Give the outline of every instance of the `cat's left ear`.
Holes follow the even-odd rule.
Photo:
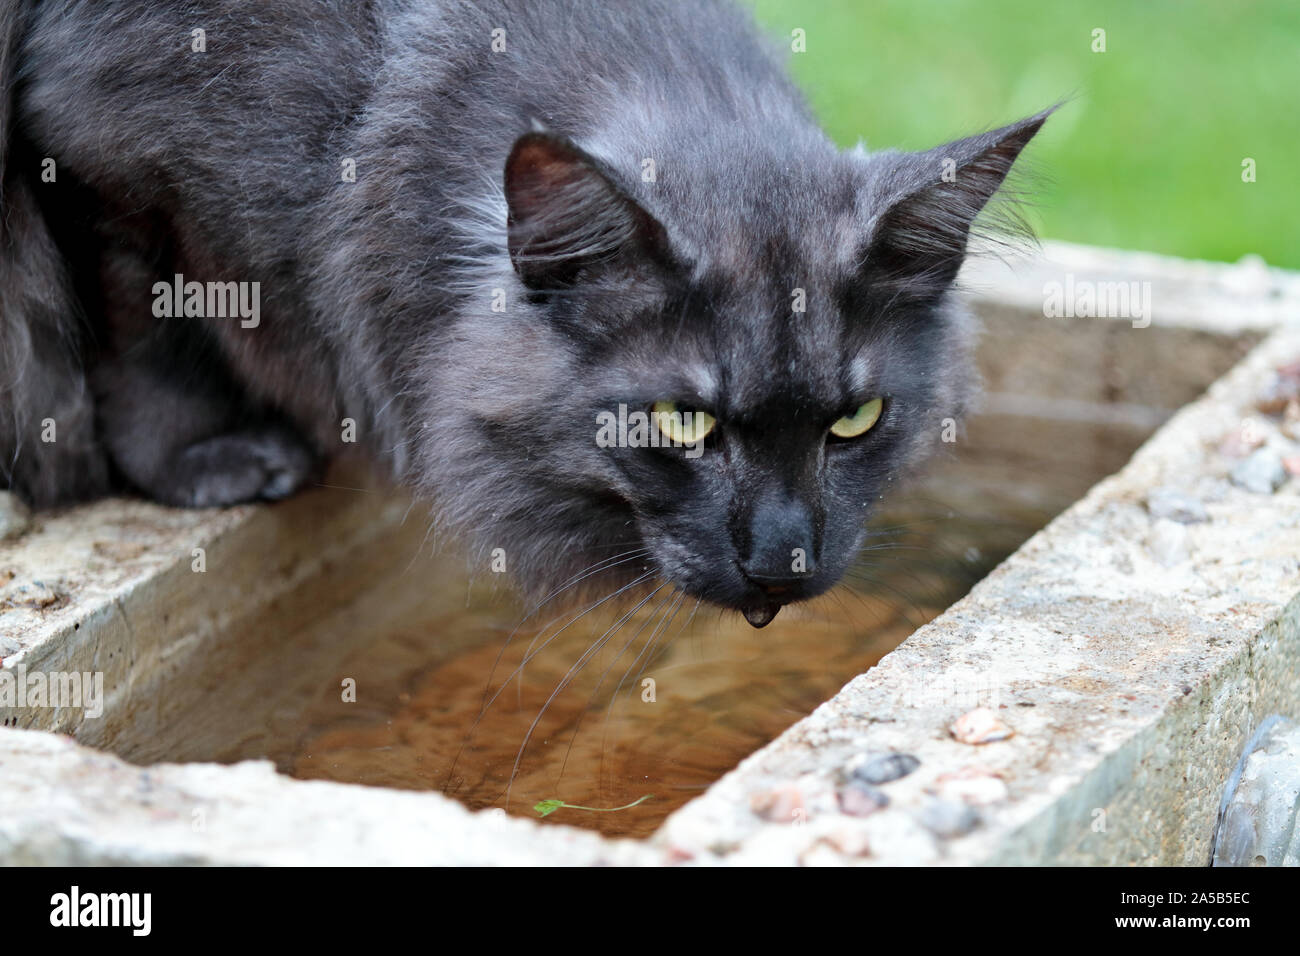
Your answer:
[[[598,161],[566,139],[544,132],[530,132],[517,139],[505,164],[504,183],[508,209],[508,248],[515,270],[528,287],[543,290],[572,285],[584,271],[634,266],[650,260],[663,261],[667,256],[667,236],[660,222],[620,188]]]
[[[1003,184],[1015,161],[1055,107],[1014,124],[916,154],[891,153],[872,158],[872,178],[868,206],[873,215],[865,251],[859,261],[869,284],[892,297],[932,298],[943,294],[955,278],[965,256],[973,222]]]

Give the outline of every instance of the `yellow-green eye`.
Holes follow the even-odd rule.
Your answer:
[[[697,409],[681,411],[675,402],[662,401],[652,404],[652,414],[657,427],[672,443],[684,445],[692,445],[700,441],[710,433],[716,424],[715,418],[708,413]]]
[[[874,426],[880,418],[883,408],[883,398],[875,398],[859,407],[853,415],[840,418],[831,425],[830,432],[837,437],[846,439],[857,437],[864,434]]]

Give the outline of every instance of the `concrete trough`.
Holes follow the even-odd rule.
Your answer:
[[[1300,476],[1300,421],[1273,405],[1280,370],[1300,361],[1300,278],[1250,261],[1229,267],[1048,243],[1038,259],[969,268],[963,279],[987,329],[981,354],[988,394],[957,454],[964,494],[974,501],[1011,497],[1056,518],[944,613],[665,821],[648,840],[630,840],[463,807],[440,794],[292,779],[242,755],[268,752],[385,622],[400,619],[415,592],[384,587],[395,576],[425,580],[449,608],[465,601],[464,573],[454,558],[429,556],[425,529],[399,495],[350,492],[346,475],[282,505],[187,513],[121,499],[10,522],[0,553],[0,732],[0,863],[874,864],[1086,863],[1207,865],[1225,786],[1254,730],[1271,714],[1300,718]],[[70,674],[103,676],[100,700],[6,700],[21,674],[69,684]],[[1115,282],[1136,283],[1122,315],[1081,316]],[[926,482],[954,501],[952,462],[940,462]],[[462,636],[449,627],[427,653],[451,653]]]

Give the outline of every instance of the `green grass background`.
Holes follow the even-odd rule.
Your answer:
[[[807,51],[791,56],[793,72],[831,136],[840,144],[921,149],[1020,118],[1069,97],[1030,148],[1033,166],[1043,177],[1030,218],[1045,237],[1229,262],[1254,252],[1276,266],[1300,267],[1300,0],[1096,0],[1074,3],[1004,0],[750,0],[767,31],[786,36],[796,27],[806,30]],[[1256,160],[1256,183],[1242,182],[1242,159]],[[1106,53],[1092,52],[1093,28],[1106,30]]]

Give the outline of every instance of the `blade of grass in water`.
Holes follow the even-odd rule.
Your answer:
[[[613,808],[594,808],[569,804],[557,799],[543,800],[534,805],[534,810],[543,818],[559,809],[564,808],[594,812],[615,812],[630,809],[650,799],[653,795],[648,794],[624,806]]]

